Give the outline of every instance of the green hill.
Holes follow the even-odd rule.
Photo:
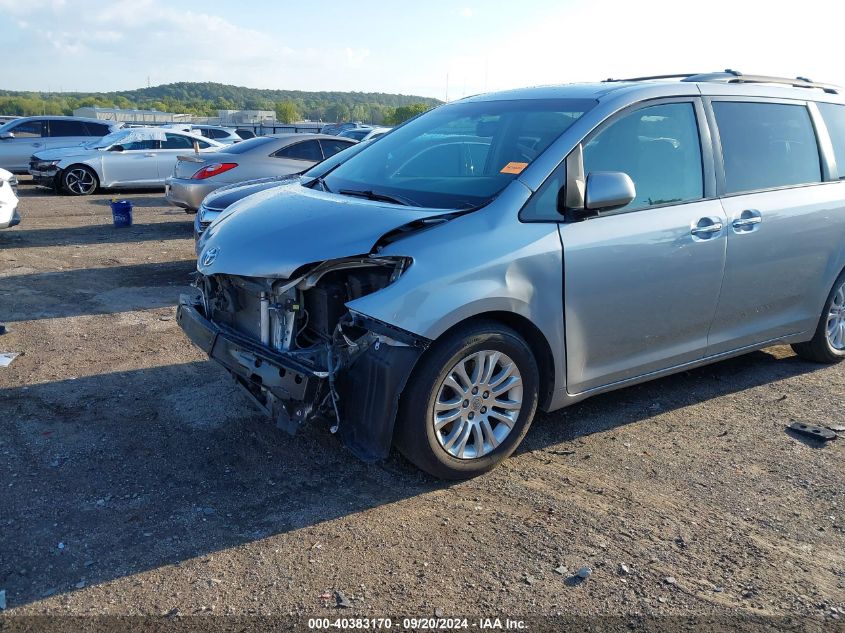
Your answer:
[[[416,96],[385,93],[341,92],[337,91],[315,92],[292,90],[255,89],[209,82],[181,82],[126,91],[91,93],[56,93],[22,92],[0,90],[0,114],[9,115],[54,114],[71,114],[74,109],[83,106],[92,106],[149,109],[181,113],[187,112],[201,116],[215,116],[218,109],[240,109],[277,110],[280,120],[306,119],[332,121],[353,119],[377,123],[393,120],[399,107],[401,112],[414,105],[415,109],[427,109],[442,103],[436,99]]]

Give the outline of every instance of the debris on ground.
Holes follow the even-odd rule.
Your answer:
[[[5,610],[6,608],[6,594],[5,590],[0,590],[0,610]]]
[[[833,431],[838,432],[845,432],[845,425],[837,424],[829,424],[831,425],[827,425],[827,428]]]
[[[579,568],[576,574],[577,578],[584,580],[588,579],[592,574],[592,570],[590,567],[584,566]]]
[[[11,352],[13,353],[0,353],[0,367],[6,367],[10,365],[15,358],[19,357],[19,353]]]
[[[802,422],[795,421],[788,425],[787,429],[799,434],[822,441],[828,441],[836,438],[838,436],[834,432],[828,429],[814,425],[807,424]]]
[[[566,567],[562,565],[560,565],[554,569],[554,572],[560,575],[566,575],[567,571]]]
[[[630,574],[630,569],[626,564],[622,563],[620,563],[619,568],[619,574],[622,575],[626,575]]]
[[[340,590],[336,590],[334,594],[336,602],[336,608],[351,608],[352,604]]]
[[[676,580],[673,576],[669,576],[664,578],[664,582],[667,584],[671,585],[675,585],[676,584]]]

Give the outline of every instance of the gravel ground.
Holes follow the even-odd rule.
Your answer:
[[[845,622],[845,438],[821,445],[784,431],[790,420],[843,425],[845,367],[821,367],[801,361],[786,347],[777,347],[591,400],[537,419],[520,451],[492,474],[459,484],[444,484],[423,475],[395,454],[382,464],[364,465],[351,456],[325,428],[312,427],[292,439],[269,425],[223,373],[188,342],[175,323],[175,305],[194,267],[190,217],[165,203],[161,193],[131,192],[136,225],[128,230],[110,226],[109,196],[61,197],[21,184],[22,225],[0,232],[0,320],[11,330],[0,338],[0,351],[23,354],[0,372],[0,590],[5,591],[6,616],[35,614],[114,615],[208,614],[310,616],[554,615],[812,616],[827,625]],[[584,566],[592,572],[585,581],[575,575]]]

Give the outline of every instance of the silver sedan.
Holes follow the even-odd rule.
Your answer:
[[[354,144],[354,140],[319,134],[279,134],[250,139],[215,152],[179,157],[172,176],[166,180],[166,196],[169,202],[192,212],[198,209],[206,195],[219,188],[231,184],[261,178],[295,174],[306,170],[315,164]]]

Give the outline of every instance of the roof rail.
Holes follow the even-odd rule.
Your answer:
[[[664,79],[682,78],[683,79],[697,75],[694,73],[687,73],[685,74],[670,74],[638,77],[621,79],[609,78],[602,81],[605,82],[630,82]]]
[[[805,88],[820,89],[829,94],[840,94],[841,88],[837,86],[815,82],[805,77],[788,78],[762,75],[746,75],[738,71],[727,69],[721,73],[708,73],[684,77],[682,81],[696,82],[721,81],[727,83],[758,83],[777,84]]]
[[[671,74],[638,77],[623,79],[617,79],[607,78],[604,82],[631,82],[666,79],[679,79],[685,82],[713,82],[736,83],[761,83],[787,85],[794,87],[820,89],[829,94],[840,94],[842,89],[838,86],[814,82],[806,77],[787,78],[758,75],[746,75],[738,71],[727,69],[723,72],[703,73]]]

